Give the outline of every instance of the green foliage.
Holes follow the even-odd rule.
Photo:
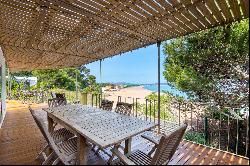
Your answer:
[[[87,83],[88,86],[87,87],[83,89],[83,92],[87,93],[91,93],[95,95],[100,94],[101,92],[101,87],[100,85],[96,83],[96,77],[94,76],[89,76]]]
[[[29,72],[22,72],[12,73],[12,76],[27,76],[25,77],[33,76],[38,78],[38,82],[36,86],[31,87],[21,84],[23,83],[18,83],[12,79],[12,97],[16,98],[20,97],[21,93],[21,91],[25,90],[29,91],[36,90],[53,90],[54,88],[54,91],[63,90],[67,91],[67,93],[72,93],[70,92],[76,90],[83,91],[84,89],[88,89],[88,92],[92,92],[92,91],[96,92],[99,87],[94,76],[90,75],[90,70],[85,67],[86,66],[80,66],[82,67],[74,68],[56,69],[40,70],[36,70]],[[89,88],[86,87],[89,86]]]
[[[173,96],[172,94],[168,93],[163,93],[165,94],[161,94],[160,100],[161,100],[160,106],[161,110],[160,117],[162,120],[171,121],[176,121],[176,118],[179,118],[174,115],[172,104],[176,101],[182,100],[182,98]],[[155,117],[157,120],[158,114],[158,95],[154,92],[152,93],[145,98],[148,99],[147,105],[145,104],[143,104],[137,103],[137,111],[140,113],[138,114],[146,115],[146,113],[149,118],[151,115],[151,118]]]
[[[164,47],[164,51],[166,58],[164,65],[165,69],[164,76],[169,83],[176,88],[189,94],[194,99],[205,102],[211,102],[222,107],[227,106],[237,106],[248,105],[248,88],[249,84],[248,67],[249,60],[248,56],[249,52],[249,19],[228,25],[222,27],[218,27],[206,30],[183,37],[165,43]]]
[[[32,76],[32,72],[30,71],[19,71],[21,72],[16,72],[12,73],[12,75],[19,76],[28,76],[26,77]]]
[[[32,71],[32,75],[36,77],[38,77],[38,87],[41,88],[45,89],[62,88],[67,90],[71,90],[71,91],[76,89],[76,80],[77,78],[78,88],[82,89],[86,87],[87,83],[87,80],[89,76],[89,71],[85,66],[77,68],[55,69],[43,70],[38,70]]]
[[[170,121],[173,121],[175,117],[173,115],[171,112],[171,104],[174,97],[170,94],[166,93],[160,96],[161,104],[160,102],[161,114],[160,116],[162,120],[163,119]],[[154,92],[152,93],[146,97],[148,99],[153,102],[155,101],[156,106],[156,110],[158,110],[158,106],[157,102],[158,100],[158,95]],[[151,112],[151,115],[153,115],[153,112]],[[149,113],[150,115],[150,112]]]
[[[124,83],[123,88],[127,88],[131,87],[140,86],[140,84],[127,84],[129,83],[125,84]]]
[[[192,132],[189,132],[185,133],[184,139],[195,142],[199,144],[204,144],[205,142],[205,138],[203,133]]]

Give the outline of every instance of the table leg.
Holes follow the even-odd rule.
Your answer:
[[[125,140],[125,145],[124,154],[132,153],[131,152],[131,150],[132,138],[128,138],[130,139]]]
[[[53,124],[54,123],[53,119],[48,116],[47,115],[48,123],[48,129],[49,133],[52,133],[54,129]],[[48,154],[52,154],[53,151],[50,147],[48,150]]]
[[[77,134],[77,165],[87,165],[87,149],[86,138],[79,134]]]
[[[47,118],[48,120],[48,130],[50,133],[53,132],[54,129],[53,124],[54,123],[53,119],[48,116]]]

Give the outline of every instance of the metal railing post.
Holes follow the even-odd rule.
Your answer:
[[[155,119],[156,111],[155,113],[156,109],[156,101],[154,99],[154,122],[155,124]]]
[[[152,101],[150,99],[149,102],[150,106],[149,104],[150,115],[149,113],[150,118],[150,122],[151,122],[152,110]]]
[[[179,101],[178,105],[179,115],[179,127],[181,123],[181,103]]]
[[[149,118],[147,117],[148,115],[148,99],[146,99],[146,120]]]
[[[96,98],[95,104],[96,102],[96,108],[98,105],[98,95],[96,93],[95,97],[96,95],[95,99]]]
[[[237,133],[236,140],[236,153],[238,156],[238,152],[239,140],[239,119],[237,118],[236,122],[237,120],[237,126],[236,133],[237,131],[236,135]]]
[[[44,103],[44,91],[42,91],[42,103]]]
[[[191,107],[191,129],[193,129],[193,107],[192,103],[190,103]]]
[[[246,117],[247,125],[246,138],[246,148],[245,157],[249,157],[248,154],[248,150],[249,146],[248,148],[249,144],[249,116]],[[249,110],[248,109],[248,111],[249,111]]]
[[[222,126],[221,125],[222,121],[221,123],[222,119],[222,116],[220,111],[220,115],[219,120],[220,118],[219,123],[219,148],[221,151],[221,128]]]
[[[138,99],[140,98],[136,98],[136,118],[138,115]]]
[[[94,100],[93,102],[94,98],[94,96],[95,95],[91,94],[92,96],[91,101],[91,105],[93,108],[94,102],[93,104]]]
[[[205,146],[208,142],[208,119],[205,115],[204,122],[204,130],[205,142]]]

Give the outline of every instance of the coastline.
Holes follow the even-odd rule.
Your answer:
[[[126,99],[133,98],[139,98],[138,100],[144,101],[146,96],[150,95],[153,91],[143,88],[145,87],[141,85],[140,86],[136,86],[125,88],[123,88],[117,91],[111,91],[105,92],[105,98],[109,100],[117,102],[116,101],[118,100],[118,96],[120,96],[122,97],[122,101],[124,101],[125,97]]]

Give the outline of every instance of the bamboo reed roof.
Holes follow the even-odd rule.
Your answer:
[[[249,0],[87,0],[0,0],[0,44],[3,50],[8,66],[11,71],[69,67],[78,66],[109,57],[156,43],[156,42],[174,38],[212,27],[240,20],[244,18],[249,18]]]

